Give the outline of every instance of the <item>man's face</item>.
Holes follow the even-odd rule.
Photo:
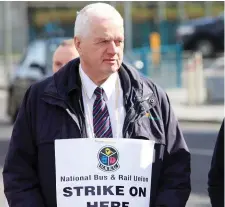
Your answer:
[[[53,58],[53,70],[54,74],[56,72],[62,67],[70,61],[78,57],[79,56],[75,48],[76,47],[68,46],[60,46],[55,52]]]
[[[75,37],[75,43],[80,54],[81,62],[83,62],[83,66],[95,73],[100,74],[109,75],[118,70],[121,64],[123,59],[124,39],[124,31],[123,26],[121,22],[114,20],[92,18],[92,25],[90,25],[90,30],[86,37],[79,38]]]

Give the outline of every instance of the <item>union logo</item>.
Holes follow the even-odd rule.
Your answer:
[[[103,171],[107,172],[111,172],[116,171],[120,167],[118,162],[119,160],[119,154],[117,150],[114,147],[110,146],[106,146],[102,148],[101,148],[98,153],[98,162],[99,160],[98,168]]]

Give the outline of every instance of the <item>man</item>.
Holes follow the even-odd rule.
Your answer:
[[[67,39],[69,40],[64,40],[56,50],[53,56],[53,72],[55,73],[67,63],[72,60],[78,57],[79,55],[75,47],[73,39]]]
[[[54,145],[54,140],[68,138],[99,138],[103,137],[114,138],[128,138],[140,140],[155,140],[155,155],[152,169],[150,206],[184,207],[190,194],[190,155],[178,123],[165,92],[150,80],[141,76],[138,71],[122,63],[124,44],[124,31],[123,20],[119,13],[110,5],[102,3],[95,3],[87,6],[80,11],[76,19],[74,32],[75,32],[74,42],[80,57],[71,61],[52,77],[30,87],[25,95],[23,103],[15,123],[3,172],[5,193],[10,206],[55,207],[56,203],[56,183]],[[149,118],[149,114],[156,119]],[[115,111],[119,113],[117,117]],[[102,124],[98,123],[100,119]]]
[[[215,146],[211,164],[211,167],[208,176],[208,191],[212,206],[213,207],[223,207],[224,205],[224,119],[223,121],[220,128]]]

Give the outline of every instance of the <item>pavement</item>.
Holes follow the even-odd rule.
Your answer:
[[[5,71],[1,69],[0,70],[0,89],[3,90],[7,87],[7,81],[5,80],[7,80]],[[4,67],[0,65],[0,68]],[[1,65],[1,61],[0,63]]]
[[[188,102],[188,93],[186,89],[184,88],[176,88],[174,89],[167,89],[166,92],[167,93],[171,103],[173,109],[179,121],[183,121],[188,122],[186,121],[193,122],[214,122],[221,123],[224,118],[224,103],[209,104],[189,105]]]

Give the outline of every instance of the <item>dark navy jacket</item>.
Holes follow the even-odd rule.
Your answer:
[[[212,207],[224,207],[224,119],[219,130],[219,131],[214,149],[214,152],[212,157],[210,169],[208,175],[208,191]]]
[[[80,137],[87,137],[85,123],[84,110],[81,91],[81,83],[78,71],[79,62],[79,58],[71,61],[53,76],[31,86],[26,93],[14,126],[10,143],[3,170],[4,190],[6,196],[10,207],[56,207],[55,165],[54,148],[54,140],[69,137],[79,138]],[[150,80],[142,76],[134,69],[128,66],[123,63],[119,71],[120,78],[124,96],[124,103],[126,111],[126,115],[123,128],[123,134],[124,138],[144,139],[152,139],[156,142],[155,149],[155,162],[153,163],[151,187],[151,207],[157,206],[172,207],[184,207],[190,194],[190,155],[178,123],[170,104],[168,97],[164,91]],[[150,117],[146,117],[146,113],[151,113]]]

